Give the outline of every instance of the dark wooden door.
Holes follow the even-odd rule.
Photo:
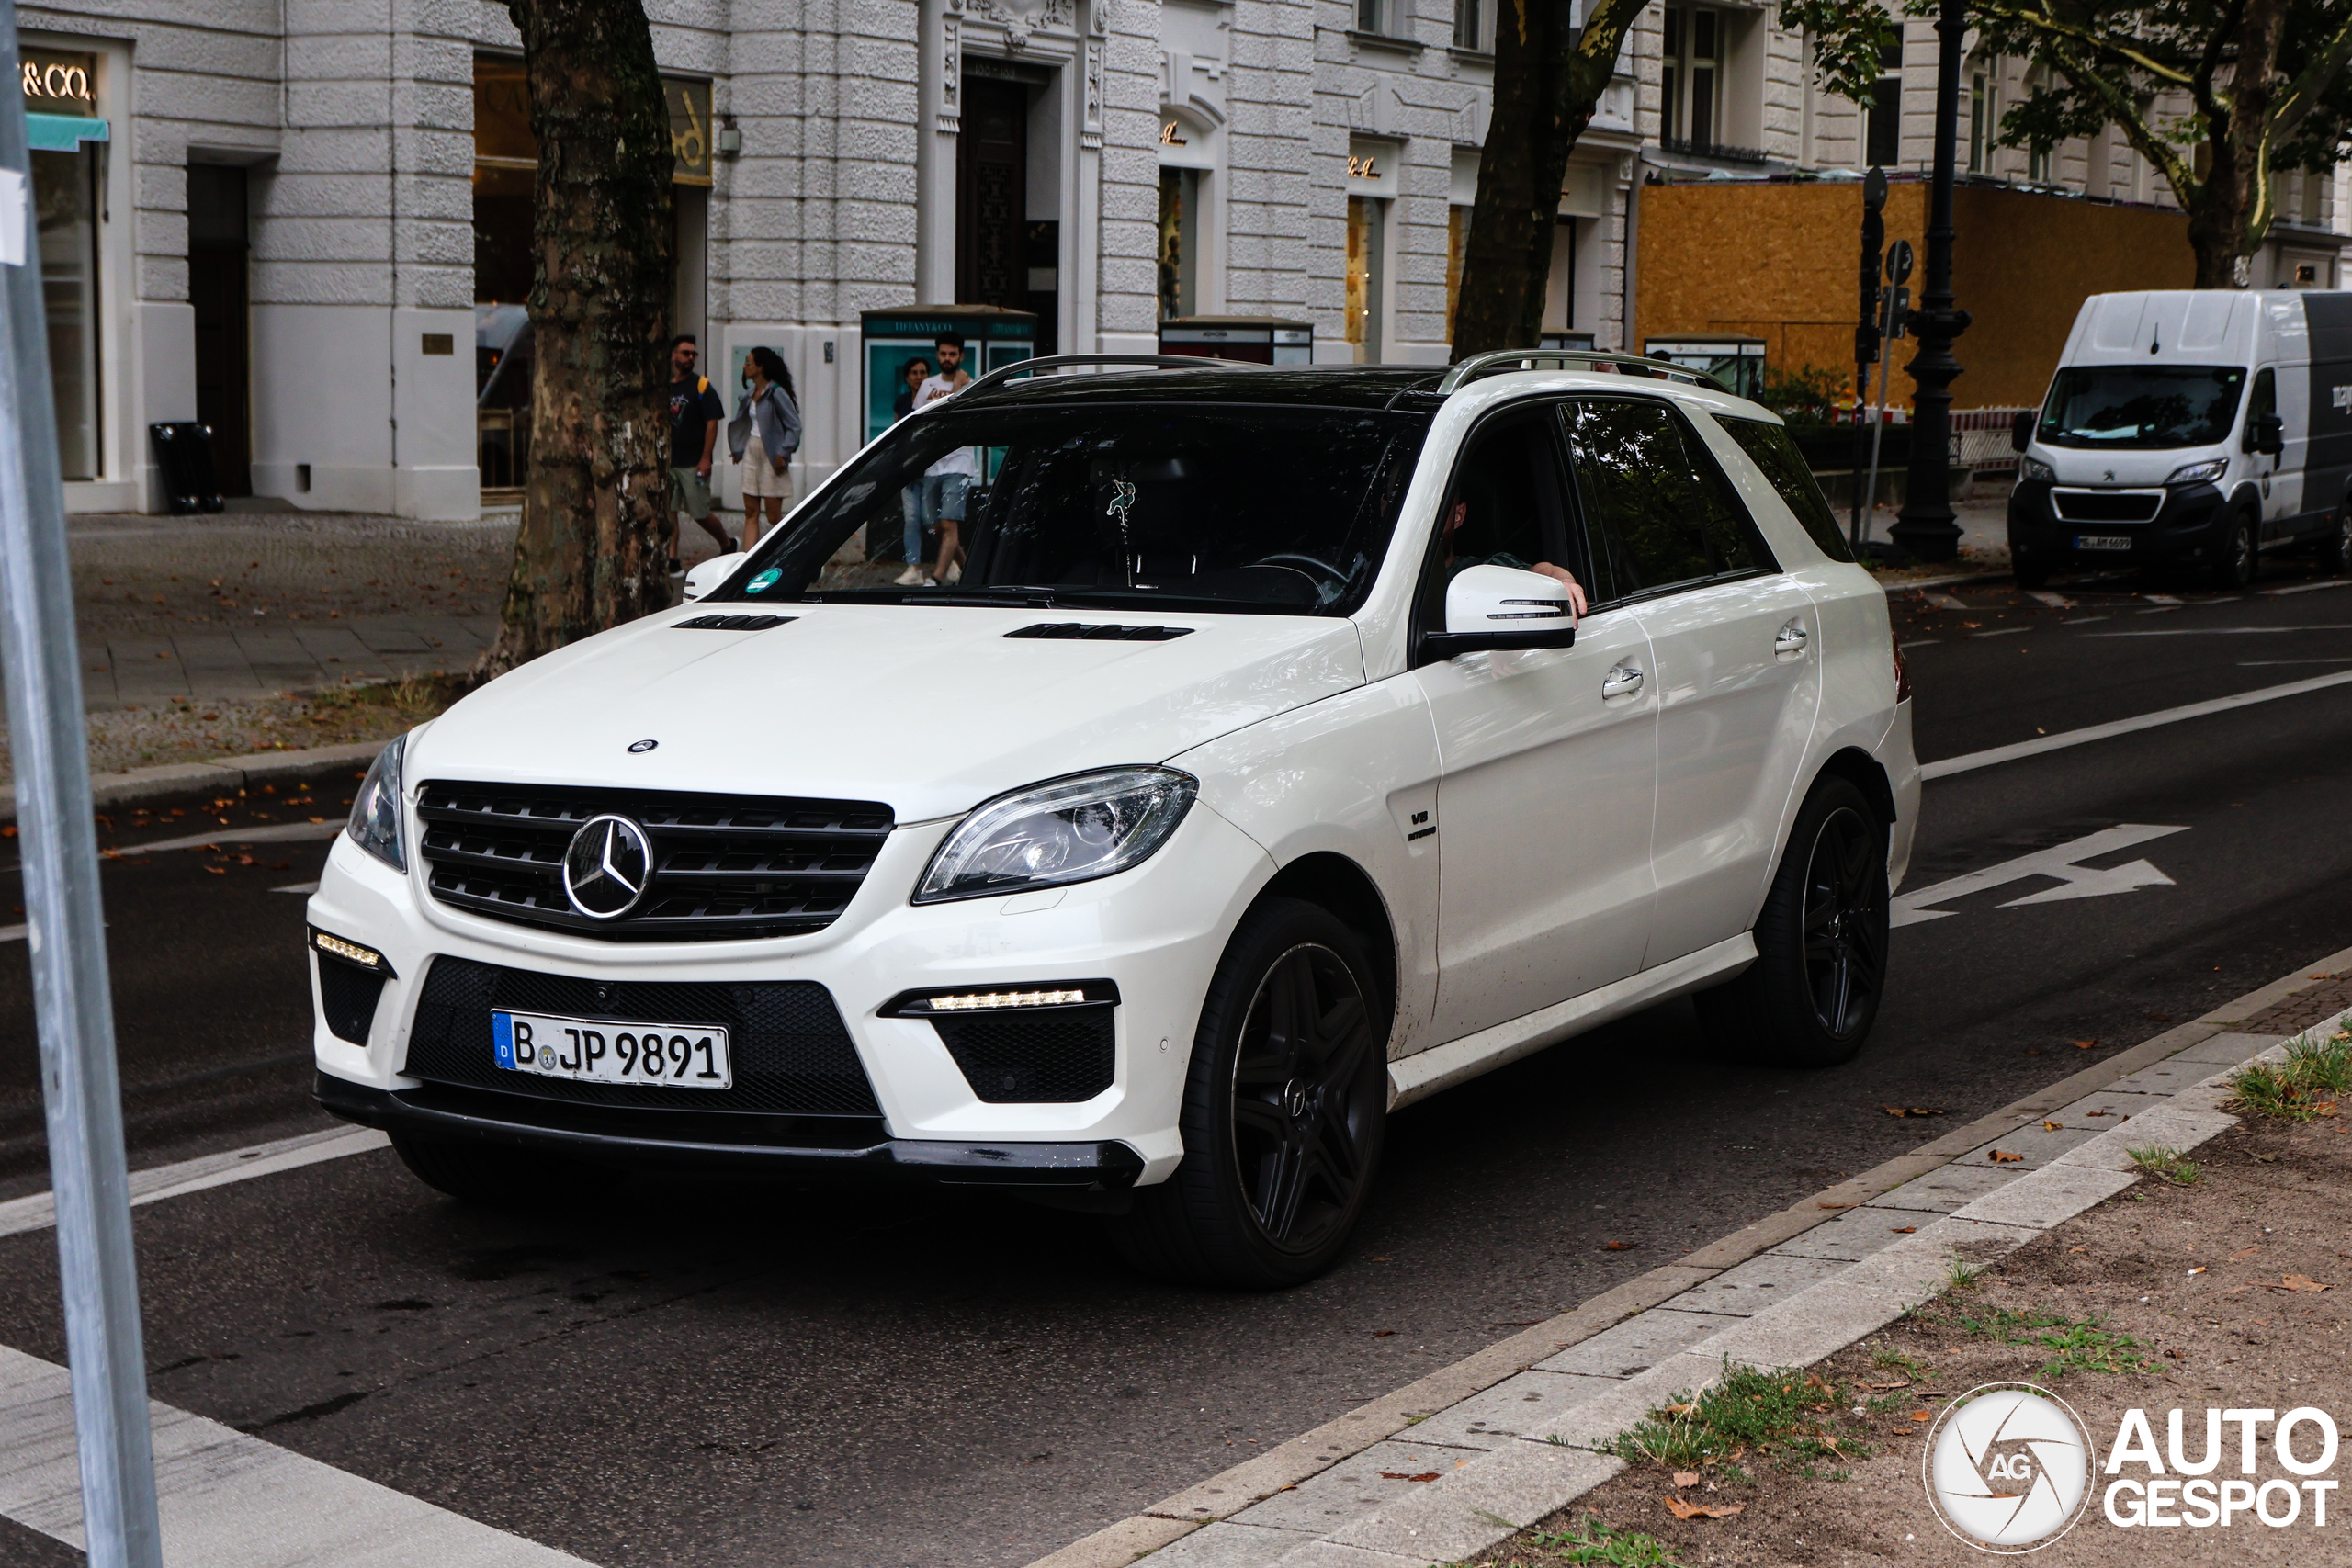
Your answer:
[[[1026,134],[1030,90],[1024,84],[968,77],[963,83],[965,99],[957,166],[956,302],[1023,309],[1027,307]]]
[[[189,288],[195,320],[197,417],[211,429],[214,468],[223,495],[251,495],[251,401],[246,193],[245,169],[193,164],[188,170],[189,242]]]

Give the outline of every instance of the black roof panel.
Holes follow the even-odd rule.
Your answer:
[[[1445,372],[1442,367],[1316,366],[1296,367],[1172,369],[1097,372],[1023,378],[990,386],[980,394],[989,400],[1017,399],[1022,402],[1080,402],[1103,397],[1164,401],[1362,408],[1431,412],[1444,401],[1436,390]]]

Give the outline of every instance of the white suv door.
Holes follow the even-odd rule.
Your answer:
[[[1632,609],[1600,607],[1583,619],[1571,649],[1467,654],[1419,666],[1410,676],[1422,686],[1436,729],[1442,769],[1435,818],[1440,856],[1439,986],[1431,1041],[1449,1041],[1633,975],[1642,967],[1656,884],[1649,865],[1657,715],[1647,637]],[[1465,445],[1419,601],[1420,626],[1442,627],[1443,591],[1456,567],[1484,560],[1521,567],[1554,561],[1590,583],[1590,562],[1565,499],[1556,406],[1549,403],[1510,410],[1485,423]]]
[[[1581,399],[1566,411],[1579,491],[1612,593],[1631,597],[1650,643],[1658,700],[1658,790],[1651,844],[1658,889],[1645,963],[1667,962],[1740,934],[1755,918],[1770,874],[1778,829],[1808,748],[1820,698],[1818,626],[1810,596],[1779,565],[1716,462],[1678,412],[1657,399]]]

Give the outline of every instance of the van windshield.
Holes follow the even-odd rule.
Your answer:
[[[2226,440],[2233,423],[2246,372],[2237,367],[2079,366],[2060,369],[2053,382],[2035,434],[2040,441],[2056,446],[2156,449],[2211,446]]]
[[[987,400],[908,417],[807,505],[711,598],[763,604],[795,599],[919,604],[946,602],[1334,615],[1352,611],[1380,566],[1428,424],[1428,416],[1379,410],[1103,400],[1039,402]],[[921,523],[960,514],[961,576],[940,587],[900,585],[906,538]],[[935,566],[936,536],[921,549]]]

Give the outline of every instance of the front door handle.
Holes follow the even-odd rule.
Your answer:
[[[1644,673],[1639,668],[1626,664],[1619,664],[1609,671],[1602,683],[1601,692],[1604,701],[1633,695],[1640,691],[1644,682]]]
[[[1776,655],[1783,658],[1802,653],[1808,644],[1809,636],[1802,622],[1792,619],[1784,625],[1776,635],[1774,649]]]

